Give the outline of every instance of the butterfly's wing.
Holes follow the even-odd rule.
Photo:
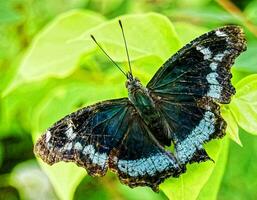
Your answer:
[[[105,101],[95,105],[84,108],[65,117],[51,127],[37,142],[35,146],[35,153],[39,155],[46,163],[53,164],[60,161],[74,162],[78,165],[84,167],[87,171],[89,175],[96,176],[104,176],[109,167],[113,170],[118,172],[119,176],[123,183],[127,184],[131,187],[137,185],[148,185],[154,188],[167,177],[172,175],[177,176],[181,170],[176,160],[171,154],[167,152],[155,141],[154,137],[150,138],[151,134],[127,98]]]
[[[230,69],[235,59],[240,53],[246,49],[246,43],[244,35],[241,29],[236,26],[226,26],[203,35],[189,43],[168,60],[164,64],[150,81],[147,86],[155,102],[157,107],[163,114],[166,118],[173,132],[173,140],[175,144],[175,149],[178,160],[182,163],[205,160],[209,158],[203,147],[203,143],[213,138],[221,137],[225,134],[226,124],[220,115],[219,106],[216,102],[225,104],[229,103],[232,95],[235,94],[235,90],[230,81],[231,77]]]
[[[114,151],[110,165],[113,170],[118,172],[120,180],[131,187],[142,186],[147,186],[151,187],[154,191],[158,191],[158,185],[165,180],[169,176],[177,177],[185,171],[184,167],[179,165],[175,157],[169,152],[164,149],[156,140],[143,121],[137,113],[135,113],[129,122],[129,128],[125,136],[118,149]]]
[[[43,160],[49,164],[53,164],[60,161],[74,162],[78,165],[84,167],[91,176],[101,176],[105,175],[108,168],[108,163],[109,155],[113,148],[118,146],[128,128],[129,110],[129,102],[127,98],[106,101],[90,106],[81,109],[65,117],[56,123],[50,128],[46,132],[37,142],[34,150]]]

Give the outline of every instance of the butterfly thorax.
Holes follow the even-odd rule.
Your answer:
[[[170,135],[171,135],[169,126],[168,125],[156,107],[154,101],[150,95],[148,89],[142,85],[139,79],[132,77],[131,77],[126,81],[126,86],[128,90],[128,97],[130,101],[134,106],[141,117],[142,119],[151,131],[155,137],[161,143],[159,144],[170,146],[171,140]]]

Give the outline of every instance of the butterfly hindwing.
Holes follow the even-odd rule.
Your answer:
[[[163,113],[169,123],[173,133],[173,141],[175,145],[175,149],[178,160],[182,163],[205,160],[209,158],[202,146],[204,142],[214,138],[223,136],[225,131],[226,125],[225,121],[220,117],[219,106],[216,102],[221,103],[229,103],[232,95],[235,94],[235,90],[231,83],[231,76],[230,69],[235,59],[240,53],[246,49],[246,44],[244,35],[239,27],[235,26],[227,26],[207,33],[194,40],[181,49],[162,66],[148,84],[147,87],[156,104],[158,109]]]
[[[129,102],[127,98],[119,99],[106,101],[87,107],[81,109],[65,117],[56,123],[40,138],[35,146],[35,151],[43,160],[49,164],[53,164],[60,161],[73,161],[78,165],[84,167],[90,175],[97,175],[104,176],[108,168],[108,163],[109,155],[112,149],[118,146],[120,141],[123,137],[128,128],[128,124],[127,120],[129,119],[128,110],[128,106]]]
[[[147,186],[151,187],[154,191],[158,191],[158,185],[166,178],[170,176],[176,177],[180,175],[180,173],[184,172],[184,167],[179,165],[175,157],[171,153],[166,151],[156,140],[138,114],[133,114],[133,116],[129,122],[129,128],[127,133],[123,139],[120,146],[114,153],[112,157],[111,165],[113,169],[118,172],[120,180],[131,187],[142,186]]]

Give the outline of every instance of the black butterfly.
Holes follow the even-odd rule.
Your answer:
[[[145,88],[131,72],[125,73],[119,68],[127,77],[126,86],[128,90],[128,98],[124,98],[105,101],[81,109],[63,118],[46,131],[37,142],[35,146],[35,153],[50,165],[60,161],[74,162],[79,166],[84,167],[90,176],[104,176],[108,168],[117,173],[121,182],[131,187],[140,186],[150,186],[154,191],[158,191],[158,185],[170,176],[177,177],[184,172],[187,163],[206,161],[210,158],[203,147],[204,143],[215,138],[221,138],[225,133],[226,123],[221,117],[219,103],[226,104],[230,102],[231,96],[236,92],[230,81],[231,77],[230,69],[235,59],[242,51],[246,50],[246,42],[242,29],[236,26],[226,26],[207,33],[197,38],[185,46],[163,64]],[[174,153],[166,151],[164,146],[169,146],[174,144]],[[98,46],[105,52],[92,36]],[[126,45],[123,29],[122,28],[123,37]],[[126,51],[128,56],[127,46]]]

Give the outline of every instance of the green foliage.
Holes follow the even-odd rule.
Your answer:
[[[257,144],[256,135],[248,134],[240,128],[240,136],[243,146],[243,148],[239,146],[235,143],[230,143],[230,149],[226,168],[226,172],[224,175],[222,183],[219,194],[219,197],[222,197],[222,199],[231,199],[235,200],[250,199],[255,199],[257,195],[257,183],[256,179],[257,169],[256,161],[257,157]],[[233,192],[227,192],[231,190]]]
[[[108,1],[98,0],[78,0],[70,2],[60,7],[62,0],[50,1],[45,0],[33,2],[30,8],[18,3],[23,1],[29,4],[30,0],[15,0],[0,2],[0,21],[5,25],[0,28],[3,33],[0,38],[0,90],[3,95],[0,98],[0,168],[8,154],[5,150],[9,144],[5,142],[16,138],[24,139],[25,135],[31,135],[34,142],[44,130],[57,120],[83,106],[103,100],[125,96],[127,92],[124,86],[124,78],[120,73],[102,54],[90,38],[90,34],[94,35],[111,57],[122,65],[124,69],[128,69],[124,45],[120,30],[117,21],[122,19],[134,73],[146,84],[163,62],[178,50],[181,46],[210,29],[224,23],[241,23],[211,1],[207,0],[192,1],[184,0],[175,0],[173,4],[165,0],[161,2],[117,0]],[[222,106],[222,114],[228,124],[227,131],[229,137],[239,145],[243,142],[244,148],[235,147],[233,162],[229,159],[228,172],[225,173],[225,180],[221,183],[227,162],[229,143],[228,137],[221,140],[211,142],[206,145],[207,151],[215,162],[210,162],[188,165],[187,173],[177,179],[171,178],[161,184],[161,194],[153,194],[149,188],[137,188],[132,190],[121,184],[110,174],[95,183],[95,179],[89,179],[84,169],[78,167],[71,163],[59,163],[53,166],[49,166],[38,160],[40,166],[49,179],[56,194],[61,199],[72,199],[75,192],[78,199],[90,198],[95,199],[115,199],[119,198],[130,199],[190,199],[215,199],[220,198],[219,189],[221,184],[223,188],[243,174],[242,170],[247,171],[251,152],[255,151],[254,142],[249,140],[245,142],[239,139],[240,128],[249,133],[256,135],[257,125],[257,81],[256,45],[256,38],[246,30],[248,41],[248,50],[238,59],[233,68],[233,83],[237,91],[230,105]],[[16,175],[36,165],[29,163],[25,165],[21,164],[12,171],[12,186],[18,189],[24,200],[28,197],[23,194],[31,181],[22,185],[14,184]],[[244,14],[250,19],[256,19],[256,0],[246,7]],[[42,25],[64,10],[77,7],[86,8],[97,11],[98,13],[82,9],[71,10],[56,17],[40,31]],[[158,13],[138,14],[127,14],[127,12],[157,11],[166,14],[170,19]],[[244,181],[244,185],[251,183],[255,188],[254,176],[248,174]],[[221,195],[225,194],[226,199],[230,199],[229,190],[222,188]],[[236,176],[227,177],[232,171],[236,171]],[[126,14],[111,20],[106,20],[122,14]],[[250,165],[252,174],[257,171]],[[38,33],[30,44],[32,37],[37,31]],[[14,74],[14,81],[8,86]],[[245,152],[240,154],[242,148]],[[170,20],[176,22],[171,24]],[[234,186],[237,190],[241,188]],[[237,163],[240,158],[240,165]],[[181,20],[184,16],[186,20]],[[93,182],[96,186],[92,187]]]
[[[187,166],[187,173],[181,175],[178,179],[172,178],[167,181],[161,185],[161,188],[167,196],[171,199],[176,199],[180,200],[193,199],[191,200],[197,199],[200,195],[201,199],[211,199],[209,198],[215,199],[219,186],[226,162],[226,157],[228,150],[228,143],[227,139],[220,141],[214,141],[206,145],[207,152],[214,161],[215,163],[211,162],[211,161],[199,164],[194,164]],[[204,195],[199,192],[205,191]],[[214,185],[210,188],[209,186],[210,184]],[[209,178],[212,183],[209,183]]]
[[[245,130],[248,132],[256,135],[257,133],[257,80],[257,75],[253,74],[255,75],[248,76],[237,83],[236,88],[237,88],[237,92],[234,99],[233,100],[229,106],[233,115],[237,122],[239,126],[240,126]]]

